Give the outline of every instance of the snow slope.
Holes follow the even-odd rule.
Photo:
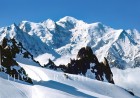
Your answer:
[[[121,70],[116,68],[112,68],[112,71],[114,76],[114,80],[116,84],[117,85],[124,88],[128,89],[130,91],[134,92],[135,95],[140,96],[140,80],[139,76],[140,68],[133,68],[135,69],[129,68],[125,70]]]
[[[56,98],[56,96],[62,98],[98,98],[135,98],[123,89],[119,87],[108,83],[102,82],[84,77],[83,76],[73,75],[67,74],[66,76],[64,73],[42,68],[36,66],[19,63],[19,65],[23,67],[31,78],[34,79],[34,85],[33,85],[23,82],[16,80],[17,81],[13,81],[12,77],[10,80],[7,80],[7,75],[3,74],[5,73],[0,73],[0,97],[3,98]],[[65,77],[68,75],[68,78]]]

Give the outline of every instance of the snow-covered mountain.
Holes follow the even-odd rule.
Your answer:
[[[2,53],[2,64],[0,72],[0,88],[3,88],[4,90],[0,90],[0,97],[9,98],[5,92],[6,91],[13,98],[15,98],[12,93],[16,94],[18,98],[23,98],[27,97],[32,98],[38,97],[39,98],[45,98],[46,96],[50,98],[56,98],[56,96],[63,98],[70,96],[70,98],[95,98],[93,97],[107,98],[111,97],[115,98],[119,98],[123,97],[128,98],[133,98],[129,91],[134,92],[135,95],[139,96],[139,79],[136,79],[137,82],[131,81],[131,77],[134,80],[133,76],[138,76],[139,72],[140,60],[140,33],[136,30],[125,30],[121,29],[117,30],[103,24],[99,22],[90,24],[86,23],[82,21],[69,16],[67,16],[54,23],[54,21],[50,19],[43,22],[37,23],[27,21],[23,21],[19,24],[12,24],[11,26],[5,27],[0,28],[0,42],[2,43],[2,50],[6,51]],[[70,62],[70,58],[78,61],[77,56],[78,51],[83,47],[87,47],[85,46],[90,46],[100,62],[106,57],[109,62],[110,67],[117,67],[112,69],[115,80],[114,78],[116,84],[126,89],[123,89],[115,85],[109,84],[105,82],[96,81],[94,78],[90,79],[92,77],[84,77],[78,66],[78,75],[65,74],[61,70]],[[21,77],[32,79],[31,84],[26,83],[22,81],[10,78],[14,80],[7,81],[7,74],[10,75],[16,71]],[[54,67],[60,69],[56,71],[51,70],[46,67],[52,67],[55,65],[58,65]],[[88,69],[86,74],[91,71],[92,65]],[[133,75],[131,72],[131,68],[136,71]],[[72,63],[70,69],[74,68]],[[121,69],[126,69],[124,72]],[[3,43],[7,44],[3,46]],[[10,60],[10,63],[6,62]],[[10,89],[7,89],[9,85]],[[49,65],[50,63],[54,65]],[[9,65],[7,68],[7,63]],[[45,66],[45,68],[40,67]],[[115,69],[119,67],[120,69]],[[66,73],[71,73],[70,71]],[[84,81],[79,79],[84,79]],[[124,76],[118,76],[123,75]],[[129,74],[129,76],[126,75]]]
[[[14,24],[8,27],[4,27],[0,29],[0,35],[1,39],[5,36],[9,38],[14,38],[21,42],[26,49],[35,56],[38,61],[43,65],[47,63],[47,59],[52,59],[53,60],[58,64],[57,59],[63,58],[75,57],[75,56],[80,48],[84,46],[91,46],[95,54],[96,54],[100,61],[102,61],[104,57],[107,57],[111,66],[114,67],[114,66],[119,68],[124,69],[128,67],[136,67],[140,65],[140,33],[136,30],[125,30],[121,29],[117,30],[103,24],[99,22],[90,24],[86,23],[81,20],[78,20],[72,17],[68,16],[67,16],[54,23],[54,21],[50,19],[49,19],[43,22],[37,23],[27,21],[23,21],[18,25]],[[47,58],[40,61],[40,57],[42,59],[42,57],[43,57]],[[67,64],[69,62],[68,58],[67,60]]]
[[[15,25],[17,24],[12,24],[11,26],[0,28],[0,40],[1,42],[4,38],[4,37],[8,39],[13,39],[13,38],[19,42],[23,43],[22,44],[25,48],[26,49],[32,54],[36,56],[40,54],[47,53],[45,52],[50,53],[57,56],[57,52],[56,54],[55,51],[50,47],[52,46],[47,46],[46,44],[42,43],[42,42],[38,36],[34,35],[32,35],[32,36],[20,29],[19,26]]]

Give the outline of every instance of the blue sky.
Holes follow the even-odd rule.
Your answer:
[[[65,16],[71,16],[84,21],[88,23],[97,22],[101,22],[106,25],[110,26],[117,29],[121,28],[124,29],[131,29],[135,28],[139,30],[140,32],[140,0],[1,0],[0,3],[0,27],[11,25],[14,22],[18,24],[19,23],[23,20],[33,21],[36,22],[40,22],[48,19],[49,18],[55,21],[57,21],[61,18]]]

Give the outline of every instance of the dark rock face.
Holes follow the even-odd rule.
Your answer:
[[[49,58],[49,62],[42,67],[55,70],[62,70],[63,72],[67,72],[66,71],[68,68],[64,65],[62,65],[56,66],[54,62],[50,59]]]
[[[31,79],[32,78],[29,78],[24,69],[20,66],[19,65],[14,58],[16,57],[16,54],[19,54],[23,55],[24,58],[33,58],[33,56],[27,51],[25,50],[27,49],[24,49],[21,43],[17,43],[15,39],[8,39],[4,38],[1,46],[1,54],[2,52],[1,57],[2,55],[1,60],[2,58],[1,64],[4,70],[1,70],[4,72],[8,74],[12,77],[16,79],[18,79],[26,82],[33,83]]]
[[[43,66],[51,69],[57,70],[57,66],[54,64],[54,62],[49,59],[49,60],[48,64],[47,64]]]
[[[94,75],[95,73],[95,78],[100,81],[101,81],[105,80],[103,76],[105,76],[106,80],[110,83],[114,84],[113,75],[109,66],[108,62],[106,58],[105,57],[103,62],[99,62],[98,59],[94,53],[93,55],[93,52],[91,48],[87,46],[88,47],[84,47],[80,49],[77,55],[77,59],[75,60],[76,59],[72,59],[69,61],[71,62],[66,65],[64,65],[56,66],[50,59],[49,62],[45,67],[47,67],[51,69],[57,70],[60,69],[65,72],[67,73],[74,74],[81,74],[86,76],[87,70],[90,70]],[[90,66],[92,64],[95,66]]]
[[[98,80],[103,81],[104,79],[103,80],[103,75],[104,75],[108,82],[114,84],[113,75],[113,73],[112,73],[107,60],[108,59],[104,58],[104,62],[100,62],[98,66],[97,64],[93,67],[92,68],[92,72],[96,74],[94,75],[97,77],[94,77]],[[97,71],[94,71],[95,70]]]

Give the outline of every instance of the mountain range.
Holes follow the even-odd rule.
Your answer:
[[[99,22],[89,24],[82,21],[69,16],[67,16],[54,23],[54,21],[50,19],[49,19],[43,22],[37,23],[26,21],[22,21],[19,25],[13,24],[11,26],[0,28],[0,36],[1,40],[5,37],[10,38],[14,38],[23,44],[24,47],[40,62],[43,67],[47,60],[39,60],[44,56],[48,59],[52,59],[53,61],[57,63],[57,60],[61,58],[67,58],[72,57],[74,58],[78,51],[81,47],[90,46],[99,59],[99,61],[102,61],[104,57],[108,57],[107,58],[111,67],[116,67],[122,69],[128,68],[131,67],[131,68],[138,67],[140,64],[140,34],[136,29],[132,30],[114,29]],[[68,63],[69,59],[64,63]]]
[[[134,76],[138,76],[139,72],[140,60],[140,32],[135,29],[134,30],[114,29],[99,22],[89,24],[81,20],[79,20],[69,16],[67,16],[54,23],[51,19],[38,23],[27,21],[23,21],[18,24],[13,24],[9,26],[0,28],[0,39],[2,50],[2,64],[0,72],[0,76],[2,85],[0,85],[5,91],[0,90],[0,97],[10,98],[4,93],[7,92],[12,96],[12,93],[16,93],[18,98],[23,98],[27,97],[31,98],[36,96],[29,91],[31,90],[36,89],[32,92],[37,93],[38,98],[45,98],[46,94],[51,98],[55,98],[55,94],[49,95],[48,94],[53,92],[46,92],[42,90],[50,90],[54,92],[62,98],[64,98],[70,94],[70,98],[92,98],[96,97],[105,98],[112,97],[116,98],[121,97],[133,98],[133,94],[140,97],[139,92],[140,88],[138,85],[140,80],[133,78],[133,80],[137,80],[137,83],[136,83],[130,79]],[[103,62],[105,56],[107,59],[113,73],[115,82],[118,86],[111,84],[107,84],[107,82],[96,81],[95,79],[95,75],[91,73],[91,70],[94,65],[90,64],[90,68],[86,69],[86,74],[91,75],[86,77],[85,78],[85,74],[81,74],[81,70],[78,69],[78,75],[72,75],[72,70],[76,67],[68,66],[70,72],[64,71],[66,70],[65,65],[71,64],[70,62],[74,60],[78,61],[77,55],[80,49],[87,46],[91,47],[92,51],[97,57],[100,63]],[[11,76],[11,80],[6,80],[7,74]],[[9,88],[5,85],[9,85],[12,89],[6,89]],[[134,70],[137,70],[133,73],[129,73]],[[59,79],[55,79],[58,74]],[[107,88],[103,90],[102,86]],[[84,81],[80,80],[82,77]],[[129,78],[123,78],[127,76]],[[117,86],[125,88],[123,89]],[[113,88],[111,92],[110,88]],[[106,81],[105,76],[103,77]],[[80,85],[84,85],[83,87]],[[30,90],[28,88],[32,88]],[[11,97],[15,98],[15,96]],[[126,75],[131,74],[128,76]]]

